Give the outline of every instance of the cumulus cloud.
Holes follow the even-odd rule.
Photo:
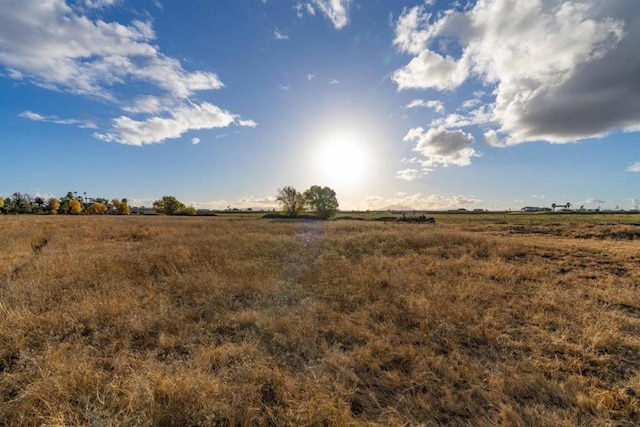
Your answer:
[[[410,88],[425,89],[433,88],[441,90],[454,89],[458,87],[468,76],[468,70],[466,62],[461,61],[457,61],[451,56],[444,57],[437,53],[427,50],[423,50],[420,54],[411,60],[408,65],[394,72],[392,78],[398,85],[399,89],[406,89]]]
[[[116,104],[127,113],[153,115],[145,120],[136,120],[123,116],[113,120],[113,128],[107,132],[94,134],[100,139],[136,145],[157,142],[180,135],[194,125],[193,129],[217,127],[235,122],[236,116],[207,103],[185,108],[185,101],[200,91],[219,89],[224,86],[217,75],[211,72],[186,70],[178,60],[162,53],[154,43],[155,35],[151,23],[135,20],[126,24],[91,19],[82,13],[87,10],[116,5],[121,0],[81,0],[74,2],[59,0],[6,0],[0,10],[0,67],[4,67],[7,77],[28,82],[44,88],[98,99]],[[25,111],[25,118],[60,124],[76,124],[86,127],[96,127],[88,122],[68,119],[60,119],[56,116],[41,116]],[[191,120],[204,110],[211,112],[212,108],[218,110],[205,120]],[[157,116],[162,112],[166,113],[164,117]]]
[[[41,1],[33,0],[7,0],[9,4],[5,4],[0,10],[0,63],[9,70],[20,73],[39,86],[112,100],[116,98],[112,88],[133,80],[148,82],[175,96],[184,98],[199,90],[219,89],[223,85],[215,74],[207,72],[189,72],[182,67],[179,61],[163,54],[152,44],[155,34],[149,22],[134,21],[127,26],[116,22],[92,21],[62,0]],[[106,4],[105,0],[85,3],[93,5]]]
[[[436,128],[432,128],[425,132],[423,128],[417,127],[409,130],[403,140],[415,143],[413,150],[420,153],[423,157],[422,165],[428,169],[434,166],[447,166],[451,165],[462,166],[468,166],[471,162],[471,158],[480,155],[473,149],[474,137],[460,130],[449,131],[442,127]]]
[[[407,104],[406,108],[420,108],[418,107],[428,108],[432,109],[438,113],[443,114],[445,110],[442,102],[438,100],[428,100],[416,99]]]
[[[630,172],[633,172],[640,173],[640,161],[638,161],[628,166],[626,170]]]
[[[472,6],[460,11],[451,10],[433,17],[423,6],[405,9],[397,21],[394,43],[398,50],[414,55],[408,64],[394,73],[392,77],[400,90],[411,88],[421,89],[454,90],[470,79],[487,87],[493,98],[485,124],[497,132],[494,139],[506,145],[539,140],[560,143],[603,136],[616,129],[631,130],[640,128],[640,86],[636,82],[640,53],[635,43],[640,37],[640,2],[621,0],[570,1],[566,0],[479,0]],[[459,46],[454,50],[448,50],[448,46]]]
[[[191,141],[193,145],[195,145],[199,144],[201,140],[199,139],[201,138],[193,137]]]
[[[226,127],[235,122],[236,116],[209,103],[205,102],[198,105],[194,104],[184,105],[170,112],[168,117],[155,116],[145,120],[139,121],[126,116],[121,116],[113,120],[111,132],[101,133],[97,132],[93,135],[99,139],[109,142],[116,142],[128,145],[141,146],[147,144],[160,143],[167,139],[177,138],[189,130],[208,129]]]
[[[407,181],[412,181],[419,177],[420,173],[418,169],[409,168],[407,169],[401,170],[396,173],[396,177]]]
[[[37,121],[59,124],[66,125],[76,125],[82,128],[88,128],[92,129],[96,128],[96,124],[91,121],[86,120],[68,119],[62,119],[55,115],[51,115],[45,116],[27,110],[19,114],[19,117],[25,118],[30,120]]]

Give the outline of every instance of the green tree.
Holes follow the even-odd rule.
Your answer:
[[[162,199],[159,199],[153,202],[153,207],[156,213],[170,215],[178,214],[178,212],[185,209],[186,207],[183,203],[178,200],[173,196],[163,196]]]
[[[10,207],[9,208],[12,213],[31,213],[32,211],[31,197],[27,194],[22,194],[17,192],[12,195]]]
[[[33,203],[34,204],[37,206],[37,210],[38,212],[42,212],[44,204],[45,204],[45,199],[39,196],[34,198]]]
[[[304,194],[304,198],[306,202],[319,218],[326,219],[336,214],[339,205],[336,196],[336,194],[334,190],[328,187],[322,187],[315,185],[306,190]]]
[[[196,215],[197,211],[195,207],[191,206],[183,206],[183,207],[179,209],[176,213],[176,215],[182,215],[191,216]]]
[[[305,198],[303,194],[297,191],[294,187],[290,186],[286,186],[286,187],[279,189],[277,194],[276,201],[282,206],[282,210],[290,217],[296,217],[304,211],[305,203]]]

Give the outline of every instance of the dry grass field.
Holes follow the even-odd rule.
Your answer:
[[[255,425],[416,426],[420,425],[503,426],[632,426],[640,423],[640,217],[590,219],[589,215],[544,217],[534,215],[481,221],[458,215],[427,225],[345,220],[324,222],[270,220],[253,218],[89,217],[0,216],[0,426],[234,426]]]

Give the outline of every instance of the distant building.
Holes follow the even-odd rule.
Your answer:
[[[543,208],[540,207],[526,206],[521,209],[522,212],[538,212],[543,211]]]

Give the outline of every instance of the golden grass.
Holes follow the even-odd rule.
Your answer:
[[[232,218],[105,217],[2,217],[0,224],[0,425],[166,426],[307,425],[512,425],[636,425],[640,423],[640,246],[636,225],[590,223],[587,216],[578,224],[456,222],[431,225],[394,224],[364,221],[296,222]]]

